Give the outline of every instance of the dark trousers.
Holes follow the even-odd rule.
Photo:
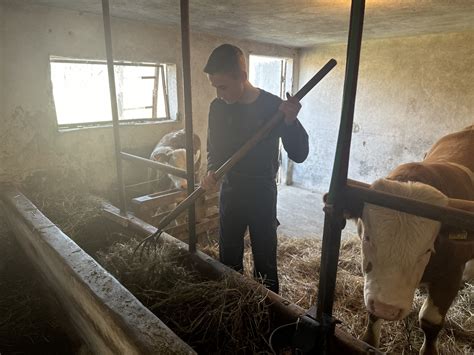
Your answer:
[[[262,279],[267,288],[277,293],[279,289],[276,254],[277,250],[277,235],[276,231],[278,224],[276,216],[277,188],[274,179],[247,179],[226,177],[222,183],[220,198],[220,233],[219,246],[220,262],[240,272],[243,270],[244,236],[247,227],[249,228],[254,265],[254,277]]]

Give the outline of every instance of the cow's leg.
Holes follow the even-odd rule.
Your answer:
[[[428,290],[429,294],[422,307],[419,314],[419,320],[420,326],[424,333],[424,341],[419,354],[428,355],[438,355],[437,342],[437,338],[440,331],[443,327],[446,314],[459,289],[462,275],[462,269],[461,267],[456,270],[446,273],[447,276],[439,278],[428,285]]]
[[[380,334],[382,322],[382,319],[381,319],[370,313],[368,313],[368,321],[366,329],[361,339],[368,344],[373,346],[375,347],[379,347],[380,338]]]
[[[419,320],[420,326],[424,333],[424,341],[422,346],[420,350],[420,354],[438,354],[437,345],[437,338],[439,333],[443,326],[444,322],[444,315],[441,314],[440,310],[433,302],[430,296],[428,296],[423,305],[420,311],[419,316]]]

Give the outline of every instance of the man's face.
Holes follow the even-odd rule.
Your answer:
[[[237,76],[230,73],[216,73],[214,74],[208,74],[208,77],[212,86],[216,88],[217,97],[223,100],[228,104],[233,104],[240,100],[244,92],[244,82],[241,75]]]

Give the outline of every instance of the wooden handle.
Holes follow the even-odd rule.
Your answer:
[[[254,136],[253,136],[238,150],[215,172],[216,179],[220,179],[255,146],[275,127],[284,119],[284,114],[279,110],[271,119],[260,128]],[[158,223],[157,230],[162,230],[172,221],[189,207],[201,196],[206,192],[202,187],[199,187],[183,201],[172,211]],[[334,68],[337,63],[335,59],[331,59],[293,96],[299,101]]]

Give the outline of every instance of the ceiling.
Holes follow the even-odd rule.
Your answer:
[[[351,0],[190,0],[190,11],[191,31],[209,33],[247,39],[293,47],[306,47],[324,43],[346,42]],[[474,0],[366,0],[366,12],[364,28],[364,39],[368,39],[418,35],[432,33],[474,30]],[[111,16],[133,20],[175,25],[179,23],[179,0],[110,0]],[[101,14],[101,0],[20,0],[24,3],[57,7],[86,12]],[[18,4],[18,0],[9,0]]]

